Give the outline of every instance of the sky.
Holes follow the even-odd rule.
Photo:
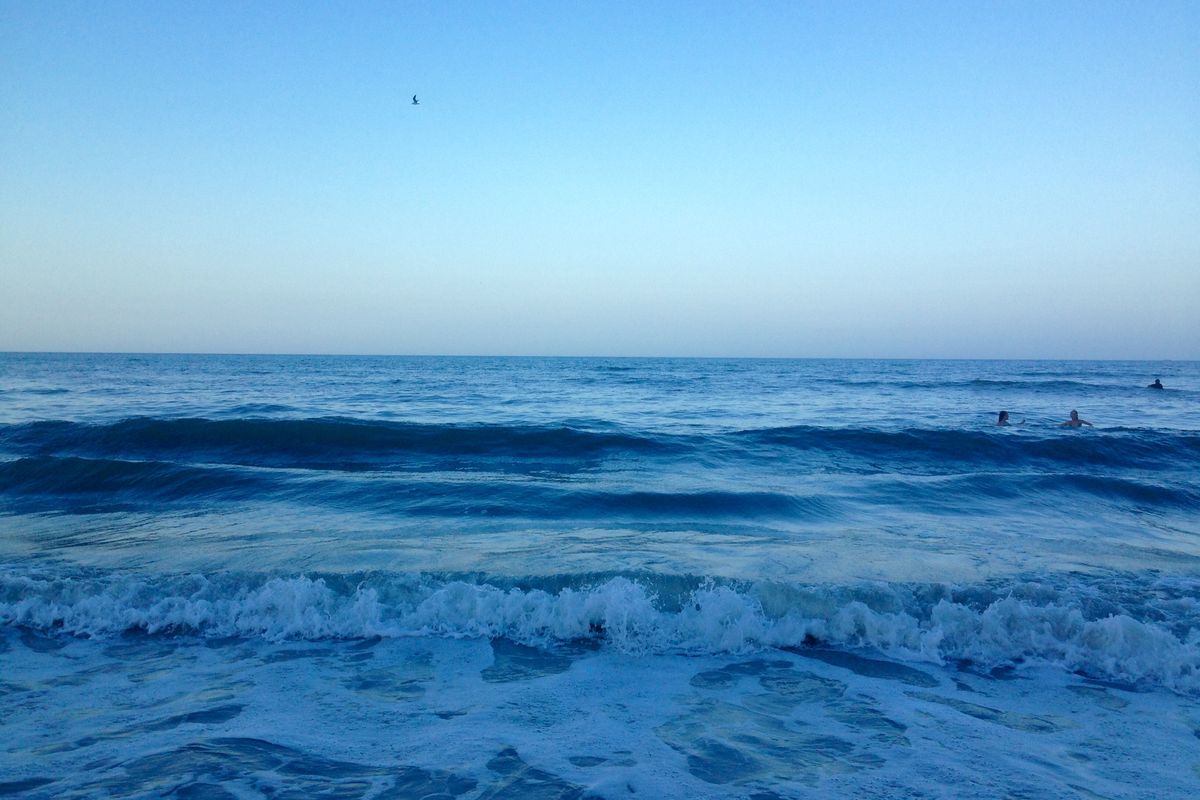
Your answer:
[[[1193,2],[580,2],[279,3],[47,2],[0,0],[0,350],[274,353],[970,358],[1200,358],[1200,4]]]

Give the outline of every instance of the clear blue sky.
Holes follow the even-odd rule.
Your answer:
[[[1200,358],[1200,3],[978,3],[315,3],[0,2],[0,349],[367,353],[969,357]]]

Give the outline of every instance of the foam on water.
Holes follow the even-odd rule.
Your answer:
[[[1084,584],[1057,591],[1035,584],[1005,587],[902,586],[820,587],[776,584],[720,585],[710,582],[666,598],[642,581],[616,576],[599,583],[550,591],[423,576],[306,577],[186,576],[143,579],[107,576],[86,578],[0,575],[0,623],[61,635],[104,637],[139,631],[151,634],[254,637],[273,641],[425,636],[499,638],[540,646],[593,638],[622,653],[740,653],[817,644],[872,649],[900,659],[935,663],[970,662],[984,669],[1017,665],[1052,665],[1090,676],[1192,693],[1200,691],[1200,626],[1196,626],[1200,582],[1157,587],[1157,602],[1129,611],[1107,603],[1088,609],[1095,587]],[[1174,631],[1161,623],[1163,609],[1174,610]]]
[[[106,796],[261,797],[275,796],[529,798],[781,798],[810,796],[985,798],[1016,796],[1137,798],[1147,784],[1161,798],[1188,798],[1195,789],[1200,705],[1182,698],[1082,680],[1060,672],[1029,669],[1021,681],[932,667],[913,668],[819,649],[740,656],[639,656],[583,647],[540,649],[501,640],[418,638],[276,643],[127,636],[104,640],[45,640],[0,632],[10,673],[1,681],[9,746],[0,756],[0,790],[41,798]],[[1139,764],[1137,784],[1129,782],[1129,764]],[[54,707],[55,726],[42,724]]]

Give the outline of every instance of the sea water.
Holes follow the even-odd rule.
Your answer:
[[[1188,798],[1200,796],[1200,364],[1193,362],[895,361],[275,357],[0,354],[0,794],[35,797],[642,798]],[[1059,428],[1073,408],[1094,427]],[[995,426],[1001,408],[1019,425]]]

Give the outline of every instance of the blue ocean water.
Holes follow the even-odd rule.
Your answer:
[[[1200,362],[1140,362],[423,358],[0,354],[0,793],[45,797],[677,798],[912,797],[1194,797],[1200,790]],[[1094,427],[1059,428],[1073,408]],[[1018,425],[996,427],[1000,408]]]

